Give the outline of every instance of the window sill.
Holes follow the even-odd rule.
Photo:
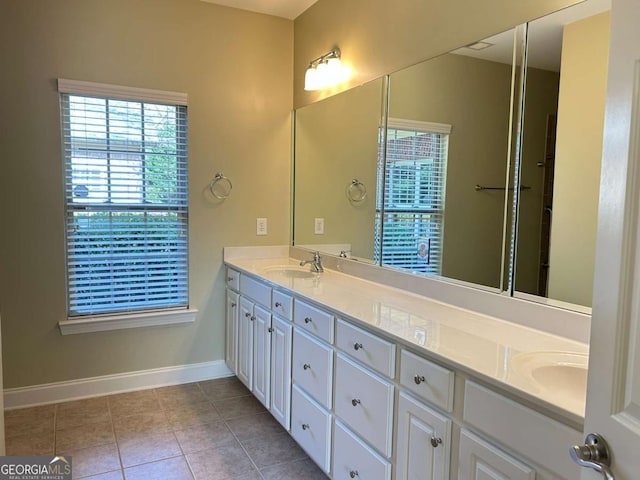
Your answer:
[[[133,328],[190,323],[194,322],[198,311],[197,309],[183,309],[179,310],[173,310],[103,316],[92,316],[75,319],[69,319],[61,321],[58,324],[62,335],[78,334],[85,333]]]

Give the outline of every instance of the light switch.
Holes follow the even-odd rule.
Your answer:
[[[257,222],[256,224],[257,228],[256,231],[256,235],[267,235],[267,218],[257,218]]]
[[[314,225],[314,233],[317,234],[324,234],[324,218],[315,218]]]

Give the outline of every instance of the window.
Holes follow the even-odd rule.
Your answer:
[[[445,184],[448,141],[451,127],[446,125],[389,118],[386,136],[386,153],[384,147],[384,133],[381,128],[379,144],[378,179],[378,191],[383,193],[383,198],[377,198],[376,260],[382,264],[424,273],[441,274],[442,262],[442,245],[444,218]]]
[[[188,196],[187,173],[187,118],[186,95],[65,80],[59,81],[65,174],[66,251],[69,317],[148,311],[159,309],[188,307]]]

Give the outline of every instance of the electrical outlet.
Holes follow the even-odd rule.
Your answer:
[[[324,234],[324,218],[315,218],[314,223],[314,233],[317,234]]]
[[[267,235],[267,218],[257,218],[256,225],[256,235]]]

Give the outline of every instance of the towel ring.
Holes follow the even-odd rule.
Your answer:
[[[357,179],[353,179],[350,184],[347,185],[347,196],[351,202],[357,203],[361,202],[365,200],[367,194],[367,190],[365,185]]]
[[[214,177],[210,183],[209,188],[211,192],[214,197],[220,199],[224,199],[228,198],[230,194],[233,187],[232,183],[222,172],[216,173]]]

